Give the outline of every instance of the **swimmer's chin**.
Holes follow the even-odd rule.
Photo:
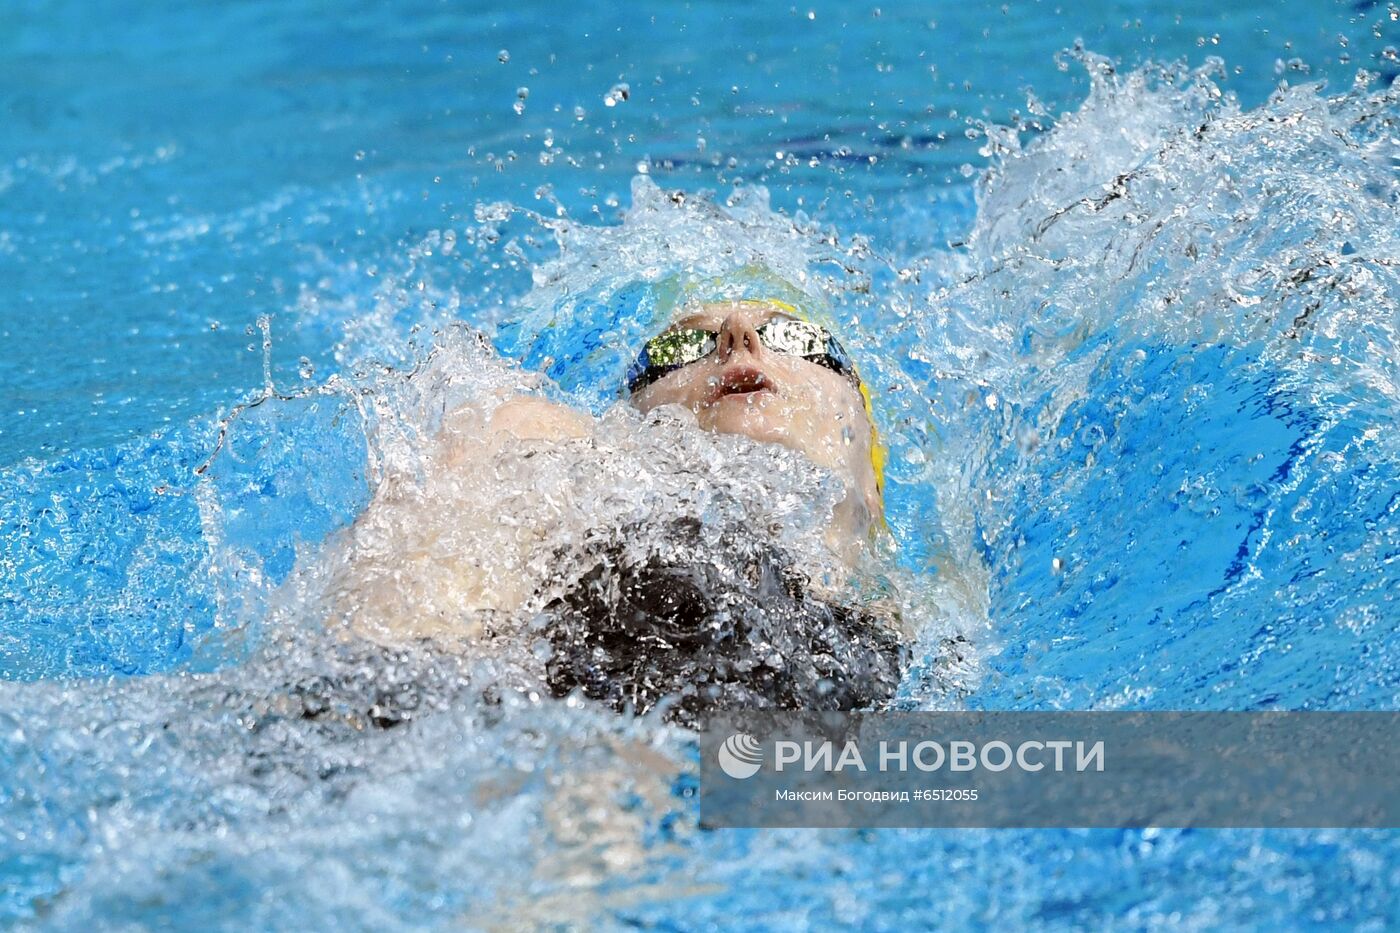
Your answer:
[[[673,418],[690,424],[705,432],[744,436],[756,442],[782,445],[806,453],[794,440],[785,420],[785,414],[780,406],[769,407],[770,403],[778,402],[778,396],[769,389],[755,393],[727,396],[715,403],[706,403],[692,407],[679,403],[669,403],[646,410],[649,417],[666,419]]]
[[[703,409],[698,418],[701,428],[718,433],[742,435],[759,442],[794,446],[789,432],[765,410],[766,403],[773,399],[753,399],[746,396],[736,396],[730,395]],[[751,395],[767,395],[767,391]]]

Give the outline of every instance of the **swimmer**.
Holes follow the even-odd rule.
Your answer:
[[[611,544],[600,538],[594,566],[575,590],[546,603],[549,683],[558,696],[576,689],[621,708],[644,710],[667,696],[682,695],[682,721],[715,703],[828,709],[866,706],[889,697],[899,681],[905,648],[889,620],[819,597],[811,581],[769,546],[730,533],[706,544],[696,522],[671,528],[668,557],[637,556],[624,546],[629,529],[616,529]],[[882,525],[882,456],[865,387],[848,353],[828,329],[808,319],[788,297],[724,297],[681,301],[667,324],[642,344],[625,380],[624,398],[642,414],[673,405],[689,411],[700,429],[788,447],[836,476],[843,492],[823,535],[829,551],[850,567]],[[528,574],[504,575],[468,565],[448,566],[432,521],[394,519],[395,488],[386,483],[351,535],[377,544],[380,561],[351,557],[358,610],[351,628],[377,642],[427,638],[489,642],[492,619],[517,612],[533,594]],[[445,417],[433,461],[435,474],[478,477],[501,456],[523,455],[593,437],[598,425],[589,415],[536,396],[516,396],[487,411],[472,406]],[[537,546],[544,534],[487,519],[471,531],[478,545],[487,538],[494,553]],[[741,574],[711,572],[725,564],[745,567]]]
[[[847,492],[834,515],[827,543],[851,561],[882,515],[878,444],[862,384],[851,359],[837,339],[822,326],[797,317],[792,306],[780,301],[734,300],[693,305],[663,331],[647,341],[627,377],[627,394],[631,404],[644,414],[664,405],[678,405],[693,412],[701,429],[717,433],[737,434],[794,449],[840,478]],[[535,396],[522,396],[497,407],[487,429],[497,447],[504,436],[528,440],[556,440],[587,435],[591,421],[571,409]]]

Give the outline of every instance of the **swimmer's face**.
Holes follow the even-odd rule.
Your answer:
[[[677,318],[667,331],[702,330],[716,333],[714,350],[701,359],[680,367],[634,392],[631,402],[644,413],[663,405],[681,405],[694,412],[702,429],[722,433],[741,434],[762,442],[778,443],[801,452],[818,465],[833,470],[845,480],[854,494],[849,498],[863,507],[865,524],[880,511],[879,498],[871,457],[872,428],[861,396],[851,378],[801,356],[765,347],[757,330],[772,319],[791,319],[784,311],[764,302],[724,302],[704,305]]]

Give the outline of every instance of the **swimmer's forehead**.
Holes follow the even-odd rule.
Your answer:
[[[666,332],[687,329],[699,329],[718,330],[725,318],[736,311],[742,311],[748,314],[753,325],[757,326],[774,318],[797,320],[796,316],[775,304],[763,301],[742,300],[714,302],[689,306],[666,328]]]

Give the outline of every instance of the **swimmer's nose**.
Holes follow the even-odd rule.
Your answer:
[[[762,344],[755,328],[747,315],[741,312],[734,312],[727,316],[721,325],[719,336],[717,342],[720,361],[727,361],[734,353],[743,350],[755,356],[760,356]]]

